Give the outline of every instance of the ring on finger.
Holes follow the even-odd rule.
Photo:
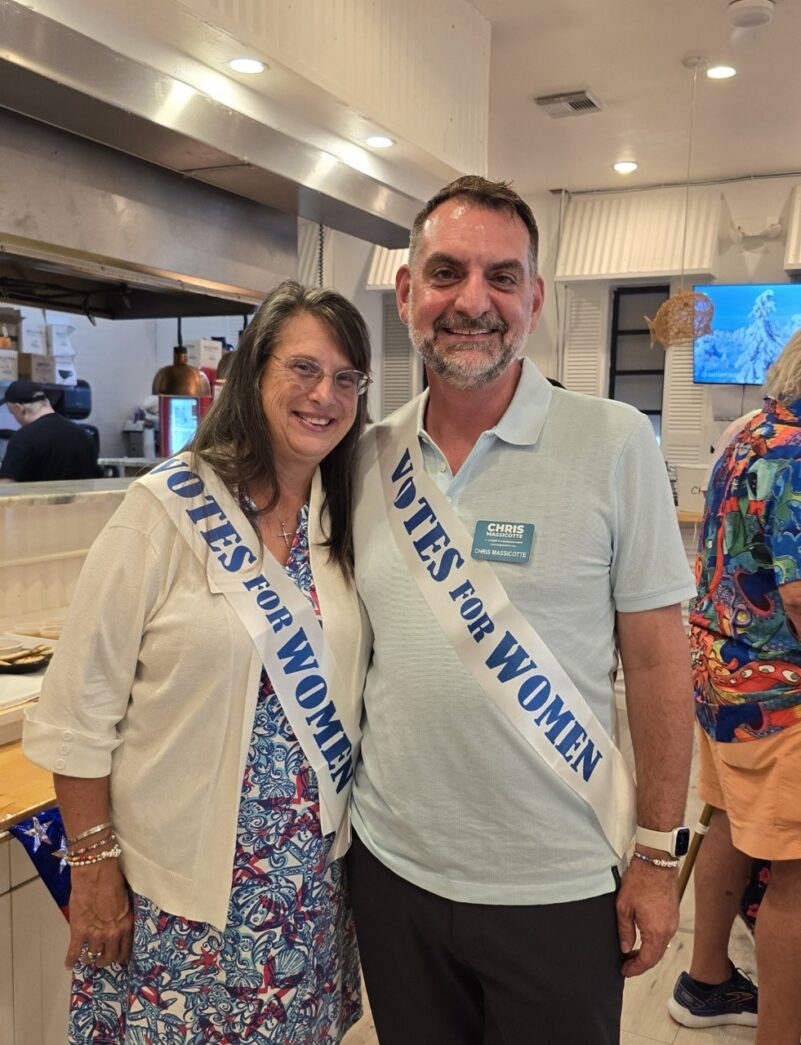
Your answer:
[[[97,961],[102,957],[103,951],[102,945],[98,951],[92,951],[87,943],[83,943],[82,952],[90,961]]]

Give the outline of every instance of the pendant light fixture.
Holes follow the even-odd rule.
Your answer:
[[[701,55],[693,54],[686,57],[682,64],[693,71],[692,94],[690,112],[681,257],[680,285],[678,290],[661,305],[653,319],[646,318],[651,338],[651,345],[659,341],[666,350],[672,345],[693,340],[710,332],[714,308],[712,301],[707,295],[684,288],[687,234],[689,211],[689,200],[697,81],[699,70],[706,68],[707,62]]]
[[[159,369],[153,378],[152,393],[158,395],[199,396],[211,396],[211,389],[208,379],[202,371],[188,363],[186,350],[182,338],[181,317],[177,318],[177,344],[174,348],[173,363]]]

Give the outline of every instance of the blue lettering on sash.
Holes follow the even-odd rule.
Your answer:
[[[166,482],[169,490],[182,498],[195,500],[203,495],[202,503],[186,509],[186,514],[202,539],[227,571],[237,573],[243,566],[256,564],[257,557],[241,540],[241,536],[214,497],[206,493],[204,481],[179,458],[173,458],[155,467],[152,473],[169,472]],[[299,707],[312,712],[306,719],[307,724],[319,727],[311,734],[325,760],[338,793],[348,784],[353,774],[352,746],[341,722],[335,715],[335,704],[328,698],[328,687],[324,676],[316,674],[305,674],[296,684],[294,694]],[[246,592],[255,593],[255,601],[275,633],[293,624],[292,615],[263,573],[241,582]],[[276,653],[286,676],[320,668],[305,631],[301,626]],[[199,524],[208,521],[216,522],[209,529],[201,529]]]
[[[415,537],[411,543],[432,579],[438,582],[444,581],[454,569],[460,569],[464,564],[464,558],[456,548],[450,547],[450,538],[425,497],[418,497],[412,473],[413,467],[410,451],[406,448],[392,474],[392,482],[402,481],[394,496],[393,506],[402,511],[414,505],[416,509],[411,516],[403,521],[404,528],[411,535],[426,523],[433,524]]]
[[[540,711],[533,721],[544,730],[544,735],[575,772],[581,771],[584,780],[589,781],[603,755],[591,740],[585,728],[578,723],[573,713],[564,706],[563,698],[552,692],[552,683],[543,673],[535,673],[539,667],[510,632],[506,631],[503,637],[484,662],[489,669],[499,669],[496,676],[503,684],[528,674],[521,682],[518,691],[518,701],[525,710],[531,712]]]
[[[339,719],[333,718],[335,710],[332,700],[324,703],[327,693],[327,685],[322,676],[313,673],[300,680],[295,689],[296,700],[304,710],[317,709],[305,719],[307,724],[320,726],[313,734],[313,738],[326,761],[338,793],[344,788],[353,775],[352,746]],[[308,671],[319,666],[304,630],[300,628],[277,652],[279,659],[286,662],[283,669],[287,675],[300,671]],[[332,739],[338,736],[337,740],[331,743]]]
[[[150,474],[158,474],[162,472],[186,467],[185,462],[178,458],[171,458],[157,465],[152,469]]]
[[[301,671],[306,671],[319,666],[305,632],[301,626],[296,632],[277,652],[278,659],[287,661],[284,670],[286,674],[290,674]]]
[[[175,493],[184,498],[194,498],[200,495],[204,489],[204,482],[194,473],[186,468],[182,470],[173,472],[167,477],[167,484],[170,490]]]
[[[492,669],[502,664],[502,668],[498,675],[501,682],[506,682],[537,667],[535,663],[515,640],[511,633],[507,631],[502,639],[486,660],[486,666]]]
[[[328,701],[323,707],[306,717],[307,724],[315,728],[313,736],[324,757],[335,780],[337,793],[345,786],[352,776],[352,747],[339,720],[335,716],[335,708],[332,701]]]
[[[543,730],[543,735],[577,774],[580,770],[585,781],[589,781],[603,756],[572,712],[565,707],[562,697],[552,691],[552,683],[510,632],[506,632],[485,660],[486,667],[497,672],[497,679],[504,684],[520,679],[517,696],[520,707],[532,714],[533,722]],[[465,560],[455,547],[450,547],[451,540],[425,496],[418,496],[414,480],[414,467],[410,450],[405,448],[391,474],[391,482],[396,485],[392,506],[405,514],[408,508],[413,510],[402,521],[404,528],[412,539],[411,543],[433,580],[440,582],[464,565]],[[449,591],[449,596],[458,606],[460,615],[476,643],[495,630],[495,625],[470,581],[465,580]]]

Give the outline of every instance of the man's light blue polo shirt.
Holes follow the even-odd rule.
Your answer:
[[[429,891],[458,901],[513,904],[560,902],[599,895],[614,888],[611,867],[617,862],[591,810],[552,773],[481,689],[454,652],[399,555],[386,518],[372,428],[361,445],[355,537],[357,584],[374,629],[374,652],[366,683],[362,758],[354,777],[353,827],[374,855],[401,877]],[[492,563],[511,601],[529,620],[564,667],[606,730],[614,734],[615,613],[647,610],[680,602],[694,594],[665,468],[648,419],[629,406],[553,388],[526,359],[512,403],[495,428],[482,434],[456,476],[423,428],[427,394],[402,409],[415,411],[425,466],[472,535],[478,520],[534,523],[533,551],[527,564]]]

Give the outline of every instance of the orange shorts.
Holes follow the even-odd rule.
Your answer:
[[[776,860],[801,860],[801,721],[774,735],[747,742],[724,743],[714,741],[698,726],[699,754],[698,793],[702,801],[727,812],[734,844],[739,850],[754,858]]]

